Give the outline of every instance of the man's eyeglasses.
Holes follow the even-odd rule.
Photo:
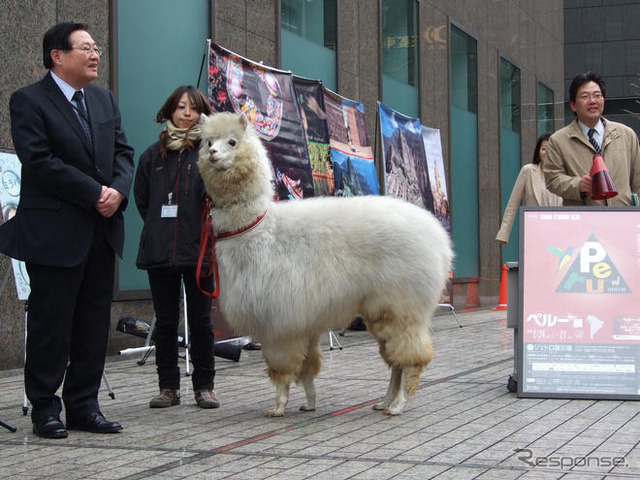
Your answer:
[[[103,52],[101,47],[97,45],[92,46],[86,45],[83,46],[79,47],[72,47],[72,49],[83,51],[87,56],[89,56],[93,53],[101,57]]]
[[[593,99],[597,101],[600,100],[604,98],[601,92],[596,92],[592,94],[586,93],[579,94],[578,98],[582,101],[587,101],[591,99]]]

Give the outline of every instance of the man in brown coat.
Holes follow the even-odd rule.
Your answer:
[[[576,115],[576,120],[553,134],[549,140],[546,162],[543,167],[548,190],[563,198],[563,206],[590,205],[633,206],[632,193],[640,194],[640,147],[635,132],[625,125],[607,120],[602,116],[605,102],[605,82],[598,73],[589,72],[575,76],[570,86],[570,106]],[[618,191],[617,196],[604,200],[596,200],[592,198],[592,180],[590,174],[594,155],[600,153],[596,148],[600,149],[610,176]]]

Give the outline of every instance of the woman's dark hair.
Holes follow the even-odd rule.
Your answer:
[[[181,97],[186,93],[198,113],[209,115],[212,111],[212,107],[202,92],[193,85],[179,86],[168,98],[158,112],[155,119],[156,123],[164,123],[172,118],[173,114],[178,107]],[[161,156],[165,158],[167,151],[167,146],[169,139],[169,133],[164,129],[160,134],[160,146]],[[194,144],[190,144],[187,148],[193,148]]]
[[[572,81],[569,88],[569,96],[571,102],[575,102],[577,97],[577,93],[581,86],[589,82],[594,82],[599,85],[603,97],[607,97],[605,91],[606,87],[604,79],[597,73],[593,72],[587,72],[575,76]]]
[[[541,161],[540,152],[542,144],[544,141],[548,141],[551,135],[551,133],[545,133],[538,138],[534,151],[532,163],[538,165]]]
[[[88,27],[85,23],[63,22],[50,28],[45,34],[43,38],[43,64],[46,69],[51,69],[53,66],[53,61],[51,57],[51,51],[55,49],[70,51],[72,48],[70,37],[73,32],[80,30],[87,31]]]

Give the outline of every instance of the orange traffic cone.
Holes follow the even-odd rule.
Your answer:
[[[499,305],[490,309],[492,310],[507,310],[508,303],[507,284],[507,275],[508,269],[505,263],[502,268],[501,281],[499,299]]]

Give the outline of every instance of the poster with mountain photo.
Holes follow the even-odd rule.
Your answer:
[[[438,218],[449,233],[451,232],[450,210],[444,163],[442,152],[440,130],[428,127],[422,125],[422,132],[425,151],[434,207],[434,215]]]
[[[390,108],[382,102],[378,102],[379,106],[384,168],[385,194],[391,196],[403,199],[418,206],[422,207],[433,213],[434,209],[434,200],[428,170],[422,127],[419,119],[407,116]]]

